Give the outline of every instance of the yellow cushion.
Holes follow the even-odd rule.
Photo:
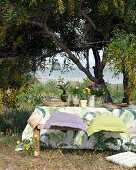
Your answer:
[[[97,116],[93,119],[91,121],[89,125],[89,127],[87,131],[88,135],[91,135],[96,132],[103,131],[121,132],[129,134],[129,130],[128,129],[121,118],[109,115],[100,115],[98,116]]]

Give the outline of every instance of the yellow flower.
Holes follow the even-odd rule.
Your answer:
[[[91,91],[88,87],[88,92],[90,95]]]
[[[24,148],[28,151],[29,149],[29,147]]]
[[[15,142],[18,144],[16,145],[20,144],[20,141]]]
[[[84,88],[83,91],[84,95],[86,92],[86,90]]]
[[[29,147],[28,144],[25,144],[25,147],[28,148]]]

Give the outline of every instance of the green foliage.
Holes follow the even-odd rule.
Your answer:
[[[121,85],[108,85],[108,88],[111,95],[113,99],[114,103],[122,103],[123,93],[123,86]]]
[[[27,85],[29,83],[34,80],[32,74],[28,73],[30,71],[26,69],[27,64],[26,63],[22,64],[24,61],[24,59],[22,62],[22,59],[16,59],[14,58],[13,60],[11,59],[12,60],[8,59],[10,60],[5,60],[1,63],[0,64],[0,88],[6,89],[10,88],[14,89],[18,89],[22,87],[23,86]]]
[[[8,60],[4,60],[0,65],[0,101],[0,107],[4,109],[5,108],[15,108],[16,106],[16,99],[18,95],[26,90],[28,85],[35,82],[36,80],[32,74],[27,72],[29,71],[26,69],[25,68],[24,64],[21,64],[21,61],[23,60],[14,59],[10,59]]]
[[[113,30],[119,28],[120,31],[124,30],[128,33],[135,34],[135,0],[110,0],[112,1],[105,0],[95,1],[91,0],[85,1],[80,1],[71,0],[67,1],[59,0],[23,0],[19,1],[11,0],[4,0],[0,2],[1,12],[0,20],[2,24],[0,28],[0,35],[2,54],[4,54],[4,57],[13,57],[14,55],[25,59],[22,63],[28,68],[33,71],[36,71],[36,68],[40,65],[41,61],[45,61],[46,57],[53,56],[59,52],[66,52],[70,58],[68,60],[72,59],[76,64],[79,64],[79,68],[83,68],[80,62],[82,58],[88,59],[86,47],[89,48],[95,48],[97,52],[105,47],[105,42],[110,41],[114,38],[113,35]],[[97,68],[101,68],[102,72],[105,64],[103,61],[101,64],[101,59],[99,55],[97,55],[95,65],[96,63]],[[103,75],[101,74],[95,74],[96,77],[95,77],[89,73],[89,78],[96,81],[101,79],[101,83],[103,78],[104,77],[99,78],[97,75]],[[90,67],[88,62],[88,68],[81,69],[83,72],[88,73]],[[75,51],[79,55],[74,55],[71,51]],[[94,42],[100,42],[95,44]],[[102,65],[102,68],[98,66]],[[64,58],[65,55],[62,54]]]
[[[17,100],[17,105],[19,106],[22,102],[26,102],[31,105],[34,106],[40,105],[42,102],[44,98],[49,97],[55,97],[60,96],[60,92],[58,88],[57,87],[57,82],[53,81],[50,81],[44,84],[42,83],[37,83],[29,86],[27,90],[23,92],[18,95]]]
[[[35,85],[30,85],[27,89],[27,90],[22,93],[21,94],[17,96],[17,105],[19,105],[23,102],[25,102],[31,105],[35,106],[41,104],[42,101],[45,96],[43,95],[45,95],[44,90],[44,86],[40,85],[37,85],[33,84]]]
[[[134,94],[132,98],[131,99],[131,103],[134,105],[136,105],[136,92],[134,92]]]
[[[58,88],[62,90],[64,95],[65,93],[66,95],[66,92],[69,86],[69,82],[64,83],[66,82],[62,82],[62,83],[58,85]]]
[[[21,135],[17,134],[12,131],[8,131],[5,133],[1,132],[0,135],[0,143],[4,143],[3,144],[8,146],[14,149],[16,145],[16,141],[19,137],[21,140]]]
[[[6,122],[7,128],[6,130],[9,130],[15,133],[19,133],[18,134],[22,133],[22,132],[24,129],[27,123],[28,118],[30,117],[31,113],[30,111],[26,111],[14,109],[14,110],[9,111],[8,114]]]
[[[0,132],[5,132],[6,128],[6,124],[1,114],[0,115]]]
[[[107,60],[110,64],[114,63],[115,64],[114,68],[119,70],[120,71],[124,70],[122,69],[123,65],[125,65],[127,66],[127,70],[128,72],[131,71],[132,73],[131,69],[134,69],[129,67],[133,66],[133,67],[135,66],[135,62],[134,62],[136,55],[135,51],[136,47],[136,38],[134,34],[128,34],[125,32],[119,33],[121,32],[115,32],[115,36],[114,40],[110,44],[107,49],[106,52],[107,56]]]
[[[94,143],[94,148],[96,148],[96,150],[103,150],[101,151],[106,150],[109,148],[109,142],[111,144],[116,148],[117,147],[121,147],[122,146],[123,142],[124,141],[120,138],[112,138],[114,137],[106,138],[104,134],[104,133],[101,132],[103,131],[96,133],[94,135],[95,138]],[[121,146],[119,146],[119,142],[120,144]]]
[[[128,93],[132,96],[134,95],[134,90],[136,87],[136,77],[135,70],[136,66],[135,62],[136,54],[135,50],[136,48],[136,38],[134,34],[129,34],[125,32],[120,33],[118,32],[116,33],[115,34],[115,38],[110,44],[106,50],[106,54],[107,56],[106,60],[109,64],[109,66],[113,69],[114,67],[115,72],[118,73],[124,73],[124,70],[129,80],[129,84],[127,89],[126,89]]]
[[[79,89],[78,85],[80,84],[77,84],[77,85],[73,87],[72,85],[69,89],[69,93],[74,96],[78,95],[79,93]]]
[[[5,2],[1,2],[0,5],[3,19],[2,22],[4,19],[8,22],[6,23],[13,21],[17,20],[18,21],[22,21],[25,17],[26,19],[26,14],[25,7],[24,9],[22,5],[21,7],[21,3],[16,4],[12,2],[8,1],[3,1]]]
[[[105,0],[101,1],[100,1],[98,6],[98,10],[100,15],[105,15],[109,14],[107,15],[111,14],[114,15],[112,14],[117,15],[123,15],[124,13],[125,8],[125,4],[124,0],[113,0],[111,1]]]
[[[24,150],[27,154],[32,155],[34,154],[34,142],[27,139],[22,142],[19,141],[19,140],[15,143],[17,143],[16,148],[16,149],[20,149],[20,148]]]
[[[25,127],[27,123],[28,118],[30,117],[31,113],[30,111],[26,111],[14,109],[15,110],[11,109],[9,110],[7,110],[7,116],[5,119],[4,115],[0,115],[0,131],[5,133],[10,132],[14,133],[21,134]]]
[[[53,96],[51,97],[60,96],[60,91],[57,87],[57,82],[52,80],[50,82],[49,80],[46,84],[45,82],[45,87],[44,92],[45,90],[46,97]]]

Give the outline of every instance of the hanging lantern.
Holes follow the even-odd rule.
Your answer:
[[[61,70],[61,66],[57,59],[52,63],[52,70]]]

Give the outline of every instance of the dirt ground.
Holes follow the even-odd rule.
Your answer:
[[[6,145],[0,143],[0,170],[123,170],[127,169],[109,162],[105,160],[105,157],[109,155],[108,151],[107,153],[101,152],[80,150],[80,151],[69,150],[51,149],[46,150],[42,151],[39,157],[36,157],[29,155],[22,151],[18,152],[15,152],[14,149]]]

